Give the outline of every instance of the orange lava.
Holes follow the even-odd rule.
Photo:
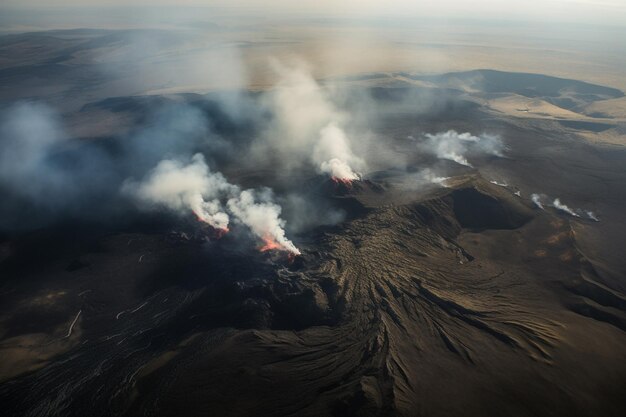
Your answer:
[[[330,179],[336,184],[342,184],[347,187],[350,188],[352,187],[353,180],[349,179],[334,177],[334,176]]]
[[[228,228],[215,228],[215,235],[216,239],[220,239],[230,231]]]
[[[269,236],[267,235],[261,238],[263,239],[264,245],[259,249],[261,252],[265,252],[271,250],[285,250],[285,248]]]

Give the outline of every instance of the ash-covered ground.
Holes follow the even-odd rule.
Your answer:
[[[300,70],[280,67],[278,84],[272,90],[199,94],[156,94],[88,99],[70,88],[71,108],[54,113],[55,91],[48,105],[3,101],[3,146],[0,260],[0,403],[6,416],[165,416],[196,415],[347,416],[351,415],[496,416],[623,416],[626,410],[626,260],[623,256],[626,196],[626,149],[589,140],[589,135],[608,130],[623,138],[624,121],[605,115],[584,115],[587,107],[624,96],[620,90],[546,76],[483,71],[422,77],[404,73],[378,74],[319,82]],[[505,108],[507,96],[516,105],[532,99],[532,107]],[[90,34],[89,45],[112,41]],[[19,79],[21,72],[5,70],[0,76]],[[9,141],[20,136],[26,151]],[[73,43],[71,57],[84,57]]]

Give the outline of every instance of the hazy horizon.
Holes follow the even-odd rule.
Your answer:
[[[84,16],[98,12],[92,18],[101,22],[121,11],[128,12],[124,17],[130,21],[134,20],[138,23],[149,21],[185,19],[202,19],[231,16],[256,17],[264,21],[275,17],[355,19],[438,19],[445,21],[465,20],[500,23],[509,21],[548,24],[577,24],[626,27],[626,3],[619,1],[552,0],[508,1],[479,0],[471,3],[458,0],[445,0],[434,3],[423,1],[393,0],[389,1],[375,0],[360,1],[354,0],[343,1],[339,3],[328,0],[315,1],[309,0],[295,3],[283,0],[260,1],[246,0],[228,1],[224,0],[204,1],[197,0],[175,1],[170,0],[152,1],[135,1],[131,2],[119,0],[92,1],[62,0],[48,1],[34,0],[5,0],[0,8],[9,11],[29,13],[33,19],[50,18],[55,11],[63,12],[69,21],[73,16],[67,14],[68,9]]]

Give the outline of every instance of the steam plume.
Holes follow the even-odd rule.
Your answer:
[[[364,168],[365,164],[363,160],[355,155],[345,128],[348,117],[334,105],[328,92],[322,89],[303,65],[299,65],[290,67],[275,63],[274,66],[279,78],[274,90],[265,97],[265,104],[274,116],[273,123],[263,140],[255,145],[253,151],[280,157],[278,161],[284,169],[300,168],[303,162],[312,164],[319,173],[324,173],[335,179],[349,182],[360,178],[358,172]]]
[[[472,167],[472,164],[467,160],[467,155],[478,155],[482,154],[498,156],[503,156],[502,152],[504,148],[502,141],[496,136],[490,135],[474,136],[469,133],[459,133],[453,130],[448,131],[435,134],[425,134],[427,140],[420,145],[421,149],[434,154],[439,158],[450,160],[465,166]]]
[[[350,166],[350,162],[355,162],[356,158],[350,149],[347,138],[343,130],[339,128],[336,124],[332,123],[321,130],[319,140],[315,147],[313,155],[314,160],[318,162],[320,171],[329,174],[334,178],[351,181],[357,180],[361,177],[354,172]]]
[[[569,207],[567,205],[560,203],[560,199],[556,198],[553,202],[553,207],[575,217],[580,217],[580,215],[578,214]]]
[[[236,186],[229,183],[221,173],[211,173],[202,154],[195,154],[188,165],[176,160],[162,160],[141,183],[127,181],[122,188],[124,192],[150,205],[163,207],[179,212],[191,211],[202,221],[217,229],[227,230],[231,218],[220,202],[227,199],[226,206],[232,215],[239,221],[250,228],[253,233],[265,242],[264,249],[284,250],[296,254],[301,253],[290,240],[286,238],[284,229],[285,223],[280,217],[281,207],[272,201],[272,195],[269,189],[258,192],[251,190],[242,191]]]
[[[269,190],[255,193],[253,190],[244,190],[237,196],[229,199],[227,203],[228,208],[237,218],[240,221],[251,229],[253,233],[264,241],[266,245],[260,250],[266,250],[273,249],[284,250],[297,255],[301,253],[290,240],[286,238],[284,229],[285,223],[280,217],[281,211],[281,207],[271,201],[271,196]]]
[[[201,154],[195,154],[187,165],[175,160],[162,160],[141,183],[126,182],[123,187],[123,191],[138,198],[146,203],[167,208],[178,212],[191,211],[202,221],[217,229],[227,229],[229,222],[229,216],[223,210],[219,201],[221,195],[232,192],[237,188],[228,183],[220,173],[211,173]]]
[[[574,209],[562,203],[559,198],[555,198],[549,205],[554,208],[567,214],[571,216],[581,218],[583,214],[588,218],[595,221],[599,221],[596,215],[591,211],[578,209]],[[546,196],[537,194],[532,194],[531,198],[534,204],[539,208],[544,209],[543,201],[547,198]]]
[[[531,199],[536,206],[541,209],[544,210],[544,207],[542,201],[542,197],[538,194],[533,193],[531,196]]]
[[[450,177],[441,176],[436,174],[432,169],[428,168],[424,168],[418,172],[411,174],[407,177],[408,181],[404,182],[400,185],[403,189],[412,191],[419,190],[429,186],[434,185],[447,188],[446,182]]]
[[[445,181],[449,179],[451,177],[445,177],[436,175],[433,171],[427,168],[420,173],[420,176],[427,181],[432,183],[435,184],[440,185],[445,187]]]

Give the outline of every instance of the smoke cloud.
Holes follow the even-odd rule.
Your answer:
[[[575,217],[580,217],[580,215],[578,214],[569,207],[567,205],[560,203],[560,199],[556,198],[551,205],[555,208]]]
[[[332,122],[320,131],[320,138],[315,147],[313,154],[313,159],[319,166],[320,171],[328,174],[332,177],[341,180],[346,180],[350,181],[360,179],[360,175],[354,172],[351,166],[363,166],[363,161],[356,157],[351,150],[345,132]]]
[[[466,157],[470,156],[489,155],[503,157],[504,145],[499,137],[485,134],[480,136],[475,136],[469,133],[459,133],[453,130],[448,131],[435,134],[425,134],[426,140],[422,142],[418,145],[421,150],[435,155],[439,158],[453,161],[464,166],[473,167]]]
[[[499,182],[495,180],[490,180],[489,182],[495,185],[497,185],[501,187],[508,187],[508,184],[505,182]]]
[[[19,192],[35,195],[39,193],[45,188],[53,185],[63,173],[56,170],[50,158],[50,154],[54,147],[62,141],[62,132],[60,124],[52,110],[43,104],[25,102],[17,104],[8,111],[1,120],[0,131],[0,181],[5,184],[20,183]],[[45,172],[49,173],[38,180],[39,174]]]
[[[451,177],[446,177],[437,175],[431,170],[427,168],[418,173],[418,177],[423,181],[424,181],[435,184],[445,187],[445,181],[449,179]]]
[[[204,158],[201,154],[195,154],[187,165],[175,160],[162,160],[141,183],[127,181],[123,186],[122,191],[129,196],[134,196],[142,202],[159,207],[164,207],[180,213],[191,211],[202,221],[217,229],[228,229],[229,217],[222,208],[220,202],[220,197],[234,192],[237,188],[226,181],[222,174],[210,172]]]
[[[112,162],[106,155],[106,150],[97,144],[83,143],[68,140],[60,118],[54,110],[45,104],[33,102],[21,102],[9,107],[0,114],[0,190],[4,201],[0,208],[0,226],[12,229],[20,229],[25,223],[29,227],[38,227],[46,223],[49,218],[59,215],[72,216],[89,211],[93,216],[109,208],[110,186],[117,175]]]
[[[229,209],[237,218],[242,223],[249,227],[253,233],[264,241],[266,245],[260,250],[278,249],[285,250],[299,256],[300,252],[290,240],[286,238],[284,229],[285,225],[285,221],[280,218],[281,211],[281,207],[273,202],[271,192],[268,188],[261,191],[248,190],[242,191],[239,195],[228,200],[227,205]]]
[[[394,113],[399,109],[415,111],[413,106],[423,99],[424,89],[405,88],[353,92],[317,82],[305,64],[284,65],[274,62],[271,67],[278,78],[272,90],[248,94],[245,69],[236,50],[218,49],[206,55],[208,79],[221,81],[237,90],[212,94],[212,104],[206,96],[170,94],[170,90],[184,83],[187,77],[174,77],[171,85],[163,84],[168,93],[153,91],[128,105],[121,99],[99,109],[113,113],[119,108],[137,117],[138,124],[112,140],[118,148],[111,152],[99,149],[94,145],[68,141],[59,116],[44,105],[29,103],[13,106],[0,121],[0,187],[39,205],[52,205],[60,212],[72,210],[89,213],[84,207],[108,200],[118,203],[132,202],[144,209],[164,209],[182,215],[193,213],[198,219],[217,229],[226,229],[233,224],[243,225],[268,245],[296,254],[300,252],[286,236],[283,210],[276,201],[288,203],[292,210],[285,210],[292,231],[305,230],[320,224],[334,224],[344,218],[344,214],[310,198],[280,195],[276,200],[269,189],[251,190],[243,179],[241,187],[230,183],[224,175],[248,167],[258,172],[267,167],[269,173],[287,178],[291,187],[294,173],[306,176],[311,170],[340,181],[358,181],[367,170],[403,167],[414,174],[416,165],[421,169],[411,179],[414,187],[431,184],[444,185],[447,177],[415,164],[412,156],[405,158],[388,140],[374,141],[369,128],[383,119],[372,117],[380,112]],[[498,136],[486,134],[476,135],[449,130],[416,138],[417,150],[470,167],[481,155],[503,156],[506,147]],[[574,216],[583,214],[555,200],[551,203],[534,193],[533,200],[540,209],[548,205]],[[177,72],[179,63],[171,63],[154,76],[164,79]],[[126,49],[133,56],[137,44],[142,51],[145,39],[130,44]],[[152,65],[152,61],[143,58],[131,66]],[[283,182],[268,183],[284,193]],[[200,82],[203,75],[195,73],[192,82]],[[427,103],[430,110],[435,100],[433,96]]]
[[[275,62],[273,66],[278,78],[275,88],[264,97],[264,105],[273,116],[272,122],[265,134],[252,148],[253,159],[258,160],[260,156],[272,160],[286,171],[301,169],[303,164],[311,164],[318,173],[323,173],[340,180],[352,181],[360,178],[359,172],[366,167],[363,159],[354,154],[352,145],[344,127],[349,119],[347,114],[343,113],[334,105],[329,93],[316,82],[306,67],[302,63],[291,66],[286,66]]]
[[[576,209],[572,208],[561,202],[560,198],[556,198],[550,203],[547,196],[534,193],[531,195],[531,199],[536,206],[541,209],[545,210],[545,206],[546,204],[554,208],[571,216],[580,218],[584,215],[589,219],[595,221],[600,221],[597,217],[592,211],[586,210]]]
[[[260,191],[250,190],[241,191],[239,187],[229,183],[221,173],[211,173],[202,154],[195,154],[187,165],[177,160],[162,160],[141,182],[127,181],[121,189],[124,193],[152,207],[161,207],[180,213],[193,212],[198,219],[217,229],[228,230],[230,217],[220,202],[226,200],[226,207],[238,222],[250,228],[253,233],[265,242],[264,248],[283,250],[296,254],[301,253],[290,240],[286,238],[284,229],[285,221],[280,218],[281,207],[273,202],[272,190],[264,189]]]
[[[544,210],[544,206],[542,202],[542,196],[538,195],[540,194],[533,193],[531,196],[531,199],[534,204],[539,208],[543,210]]]
[[[447,188],[446,181],[451,178],[449,177],[439,175],[429,168],[425,168],[417,172],[408,174],[405,181],[397,185],[407,191],[417,191],[434,186]]]

